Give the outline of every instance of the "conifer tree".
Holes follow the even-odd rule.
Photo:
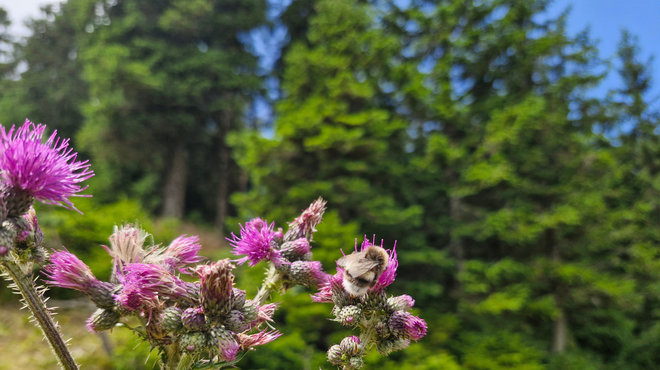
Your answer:
[[[190,171],[191,158],[205,158],[205,171],[217,176],[205,176],[206,181],[215,180],[216,215],[221,221],[227,214],[226,198],[232,185],[231,160],[225,141],[226,134],[241,125],[243,110],[249,100],[249,90],[259,88],[260,80],[255,74],[256,58],[245,50],[238,38],[238,33],[253,28],[265,20],[265,1],[206,0],[192,1],[173,0],[162,2],[125,1],[97,5],[94,21],[84,27],[90,35],[82,55],[85,66],[85,76],[90,86],[91,103],[85,108],[86,124],[79,136],[95,156],[97,164],[112,182],[110,189],[125,189],[130,186],[129,194],[138,195],[152,208],[160,207],[164,216],[183,217],[188,181],[195,174]]]

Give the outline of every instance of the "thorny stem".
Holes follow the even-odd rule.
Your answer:
[[[163,351],[161,358],[162,362],[163,369],[168,370],[179,370],[182,360],[181,355],[176,344],[172,344],[170,345],[161,347]]]
[[[30,310],[48,341],[52,349],[58,358],[60,364],[64,370],[79,370],[78,366],[70,353],[66,344],[58,330],[57,325],[51,316],[46,305],[38,291],[36,289],[30,276],[22,271],[18,264],[13,261],[5,261],[1,263],[12,280],[23,297],[26,305]]]
[[[375,341],[377,333],[376,332],[376,323],[380,322],[378,315],[373,315],[364,325],[362,329],[359,337],[360,341],[364,347],[366,353],[371,345]]]
[[[274,264],[270,261],[270,267],[266,274],[265,278],[262,285],[255,298],[255,300],[260,306],[263,305],[270,296],[278,287],[281,280],[280,273],[276,269]]]
[[[173,363],[171,369],[174,370],[186,370],[191,369],[193,364],[194,364],[194,360],[193,356],[190,355],[185,353],[184,354],[180,354],[176,348],[175,350],[176,344],[174,344],[170,346],[173,350],[177,351],[178,359],[178,365],[175,364],[177,363]]]

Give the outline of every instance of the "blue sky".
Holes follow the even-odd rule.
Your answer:
[[[651,54],[656,56],[652,64],[656,83],[653,84],[651,95],[656,96],[660,95],[660,70],[660,0],[555,0],[550,9],[550,16],[557,16],[567,7],[572,6],[567,23],[568,33],[574,35],[589,27],[591,38],[599,40],[598,47],[601,57],[608,58],[615,56],[622,29],[627,29],[631,34],[637,36],[643,53],[643,60],[646,61]],[[597,89],[596,94],[601,95],[607,90],[620,86],[620,80],[613,69],[604,83]],[[614,64],[614,69],[619,65]]]

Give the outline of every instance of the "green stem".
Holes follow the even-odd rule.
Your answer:
[[[176,366],[176,370],[187,370],[191,369],[194,363],[194,360],[192,356],[184,353],[180,356],[180,360],[177,367]]]
[[[259,305],[263,305],[268,299],[272,293],[274,291],[278,288],[281,278],[280,273],[276,269],[273,263],[271,261],[269,270],[267,271],[266,276],[262,285],[255,298],[255,300]]]
[[[1,264],[6,270],[23,297],[26,304],[32,313],[54,352],[58,358],[61,367],[66,370],[77,370],[78,366],[70,353],[66,344],[58,330],[56,324],[50,314],[46,305],[41,296],[37,291],[30,276],[22,271],[20,267],[13,261],[5,261]]]

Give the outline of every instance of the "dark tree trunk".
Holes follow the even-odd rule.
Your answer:
[[[185,209],[185,195],[187,183],[188,167],[188,150],[183,144],[179,144],[175,149],[173,155],[170,169],[167,174],[165,186],[164,202],[162,216],[165,217],[177,218],[179,219],[183,217]]]
[[[560,314],[553,320],[552,335],[552,352],[559,354],[564,352],[568,343],[568,325],[567,320],[563,306],[563,302],[561,290],[561,285],[555,288],[554,300]],[[554,230],[547,230],[545,236],[546,242],[551,249],[551,259],[557,264],[561,262],[561,252],[559,247],[556,242],[555,237]]]
[[[552,352],[559,354],[564,352],[567,346],[568,336],[568,327],[566,317],[563,310],[560,306],[559,310],[559,314],[553,322],[552,335]]]
[[[457,268],[457,276],[464,271],[465,259],[465,248],[463,238],[455,234],[456,226],[461,223],[463,218],[462,211],[463,206],[460,198],[456,196],[452,196],[449,200],[449,206],[450,218],[452,222],[449,247],[450,248],[450,252],[456,260]],[[455,278],[454,293],[458,295],[462,292],[462,287],[459,280]]]
[[[230,109],[226,109],[222,114],[220,122],[220,133],[218,147],[220,179],[219,187],[218,191],[217,208],[215,224],[216,229],[222,234],[224,234],[224,223],[227,216],[230,176],[229,172],[230,166],[230,150],[226,142],[226,138],[231,126],[232,112]]]

